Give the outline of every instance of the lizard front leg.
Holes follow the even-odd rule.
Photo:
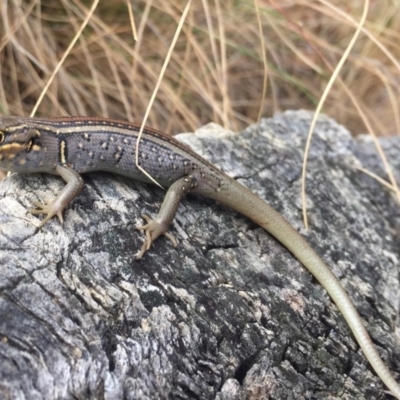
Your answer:
[[[76,198],[84,187],[84,182],[81,176],[72,168],[62,165],[57,165],[56,169],[56,173],[62,177],[67,184],[65,186],[59,193],[55,199],[47,204],[42,204],[36,201],[35,204],[39,209],[28,210],[33,214],[46,214],[46,216],[40,223],[39,227],[41,227],[47,223],[52,217],[57,215],[61,223],[63,223],[63,218],[62,213],[69,203]]]
[[[150,247],[153,241],[155,241],[159,236],[164,235],[172,241],[174,247],[176,247],[178,243],[174,236],[167,232],[170,224],[174,218],[180,202],[196,185],[196,179],[191,175],[180,178],[171,185],[167,192],[160,209],[156,217],[152,219],[146,215],[141,215],[147,222],[147,224],[142,226],[138,226],[137,229],[145,231],[146,239],[140,251],[134,257],[139,260]]]

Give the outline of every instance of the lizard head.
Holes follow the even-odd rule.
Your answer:
[[[5,117],[0,117],[0,169],[10,171],[17,171],[26,163],[27,155],[31,152],[40,151],[41,147],[36,143],[38,138],[40,138],[40,132],[30,127],[28,122],[22,118],[14,117],[9,118]]]

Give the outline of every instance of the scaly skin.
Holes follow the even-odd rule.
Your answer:
[[[172,222],[181,199],[189,192],[199,194],[222,203],[248,217],[272,235],[294,254],[324,287],[343,315],[372,367],[394,396],[400,399],[400,387],[380,357],[365,328],[363,323],[350,298],[332,272],[301,235],[275,210],[245,187],[222,172],[191,150],[171,137],[150,128],[145,127],[139,148],[139,165],[162,185],[169,188],[159,213],[154,219],[144,216],[148,224],[139,228],[145,231],[146,236],[145,243],[136,258],[140,258],[160,235],[167,235],[176,244],[174,237],[167,233],[168,225]],[[0,119],[0,169],[25,173],[43,172],[59,175],[68,183],[51,204],[40,205],[40,210],[31,210],[36,214],[46,214],[43,225],[54,216],[58,216],[62,223],[62,212],[80,192],[84,184],[80,174],[100,170],[121,174],[135,179],[148,182],[150,180],[135,166],[135,149],[139,126],[125,122],[98,118],[75,117],[40,119],[13,117]]]

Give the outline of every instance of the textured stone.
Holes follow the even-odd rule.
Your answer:
[[[162,200],[163,190],[111,174],[99,172],[85,175],[86,188],[65,212],[63,227],[56,218],[38,230],[39,218],[28,213],[35,200],[51,199],[64,184],[60,178],[47,175],[12,175],[0,183],[0,398],[15,399],[256,399],[383,399],[385,389],[366,361],[344,320],[323,289],[288,251],[261,229],[245,218],[209,200],[190,196],[181,205],[171,230],[181,243],[174,249],[166,238],[160,238],[140,261],[133,259],[144,238],[134,227],[142,223],[140,213],[155,215]],[[180,140],[191,143],[195,150],[239,180],[281,212],[310,242],[339,278],[353,299],[380,353],[400,382],[399,291],[399,244],[400,208],[393,194],[373,179],[357,169],[360,165],[387,179],[371,140],[365,138],[353,139],[345,129],[326,117],[320,117],[311,147],[307,183],[309,230],[303,229],[300,197],[302,156],[311,113],[299,111],[279,114],[235,136],[214,125],[205,126],[195,135],[180,135]],[[396,175],[400,177],[400,138],[381,140]]]

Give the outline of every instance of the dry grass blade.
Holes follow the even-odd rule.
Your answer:
[[[362,167],[356,167],[356,169],[362,172],[376,180],[378,182],[385,187],[394,192],[395,192],[396,189],[388,182],[377,175],[371,171],[368,170]]]
[[[65,52],[61,58],[53,72],[48,80],[46,85],[44,88],[31,112],[30,116],[33,117],[35,114],[43,98],[46,94],[48,89],[53,81],[54,77],[58,72],[72,49],[82,33],[93,14],[97,6],[98,6],[99,0],[94,0],[93,4],[88,13],[80,28],[73,39]]]
[[[158,80],[154,89],[150,100],[147,108],[138,134],[138,138],[136,142],[135,158],[135,162],[138,169],[143,173],[153,182],[157,185],[162,188],[162,186],[146,171],[139,165],[139,151],[140,141],[144,127],[145,127],[147,119],[156,96],[170,59],[176,43],[187,15],[189,11],[192,0],[188,0],[185,8],[183,12],[175,33],[174,37],[170,46],[162,68],[160,72]]]
[[[309,132],[305,148],[304,155],[302,173],[302,198],[303,216],[305,227],[308,228],[307,210],[306,203],[306,175],[307,161],[313,132],[318,117],[321,111],[323,105],[333,84],[356,41],[359,35],[364,24],[368,13],[369,7],[369,0],[365,0],[363,13],[354,35],[336,68],[331,77],[326,88],[323,93],[317,107],[311,123]]]
[[[130,0],[127,0],[127,4],[129,15],[130,25],[131,25],[133,37],[135,42],[137,42],[138,38],[138,36],[135,23],[132,7]]]
[[[226,42],[224,24],[224,20],[223,18],[219,0],[215,0],[217,21],[218,21],[220,48],[221,72],[220,78],[221,86],[221,92],[223,103],[223,109],[222,122],[224,127],[228,129],[232,126],[232,121],[229,117],[230,100],[228,94],[228,78],[227,65]]]
[[[257,119],[258,124],[263,114],[265,101],[267,91],[268,73],[268,66],[265,49],[265,43],[261,20],[260,11],[258,4],[258,0],[254,0],[255,7],[258,26],[259,30],[259,34],[261,47],[261,52],[263,61],[264,69],[264,75],[263,84],[262,88],[261,95],[260,107]]]

